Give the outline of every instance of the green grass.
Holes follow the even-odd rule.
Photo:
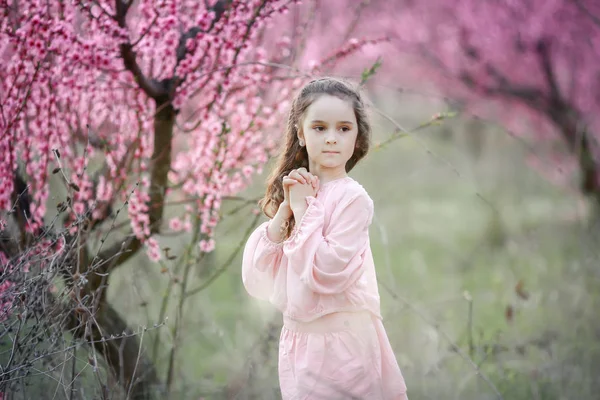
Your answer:
[[[431,129],[414,138],[401,139],[381,151],[373,152],[350,174],[365,187],[375,202],[376,214],[371,230],[371,242],[379,278],[384,323],[409,387],[410,399],[494,399],[492,389],[476,374],[472,366],[452,349],[453,343],[480,367],[507,400],[594,399],[592,381],[600,352],[597,338],[599,324],[592,325],[599,297],[596,247],[583,228],[587,213],[578,195],[550,184],[524,164],[524,148],[503,133],[482,132],[487,136],[481,159],[470,158],[462,135],[451,141],[438,140],[439,131]],[[277,399],[277,340],[265,342],[267,325],[280,323],[280,316],[268,305],[249,298],[242,285],[240,274],[241,252],[231,266],[213,284],[187,301],[182,317],[183,321],[177,356],[173,398],[224,398],[219,391],[226,386],[243,385],[245,398]],[[159,323],[158,316],[169,277],[141,253],[110,277],[109,299],[134,327]],[[208,263],[193,267],[190,289],[200,284],[235,251],[253,217],[249,209],[223,220],[217,229],[217,249]],[[166,374],[179,293],[178,285],[170,295],[166,326],[145,333],[144,346],[149,352],[156,335],[160,335],[161,346],[155,360],[161,374]],[[172,247],[171,254],[180,254],[189,237],[162,237],[160,245]],[[243,195],[250,198],[262,195],[265,176],[260,176]],[[391,129],[381,121],[376,121],[375,141],[383,139]],[[520,298],[514,287],[522,280],[528,299]],[[511,322],[504,314],[508,305],[515,309]],[[236,204],[224,204],[224,211],[234,208]],[[168,215],[176,215],[179,210],[169,208]],[[472,299],[472,316],[467,298]]]
[[[385,288],[380,289],[385,324],[405,376],[412,399],[493,399],[492,390],[476,376],[472,367],[452,350],[445,334],[469,356],[469,340],[475,346],[471,356],[507,399],[552,399],[573,398],[557,391],[569,376],[560,373],[562,367],[577,369],[585,385],[592,365],[571,360],[574,353],[591,355],[600,353],[589,341],[579,346],[570,343],[570,330],[564,326],[579,327],[582,341],[593,336],[587,322],[598,286],[588,279],[595,255],[580,225],[585,214],[576,195],[549,184],[523,163],[522,149],[508,137],[491,136],[483,161],[471,161],[459,143],[436,141],[432,132],[420,138],[424,145],[413,139],[403,139],[378,152],[371,154],[351,175],[363,184],[375,202],[376,217],[370,233],[379,279],[405,300],[396,300]],[[267,305],[248,298],[240,281],[240,258],[207,289],[191,298],[184,312],[184,326],[175,383],[184,399],[218,390],[243,374],[254,358],[253,379],[245,388],[261,394],[254,398],[269,399],[277,385],[276,342],[266,343],[267,352],[251,347],[264,341],[264,329],[269,321],[279,322],[279,316]],[[114,275],[109,296],[132,320],[141,324],[154,323],[161,298],[158,294],[167,282],[141,255],[134,264]],[[220,223],[214,265],[220,265],[236,247],[253,215],[247,212]],[[159,329],[164,344],[157,362],[164,374],[171,340],[167,327]],[[149,322],[136,305],[136,290],[148,303]],[[256,196],[263,192],[263,176],[243,195]],[[514,288],[522,280],[529,299],[520,299]],[[547,344],[530,345],[553,332],[559,332]],[[505,310],[509,304],[515,309],[512,321],[506,321]],[[472,298],[473,314],[470,322],[466,292]],[[166,239],[173,248],[183,239]],[[168,326],[176,319],[172,306]],[[526,346],[525,354],[519,354],[517,346]],[[499,143],[506,149],[501,153],[495,151]]]

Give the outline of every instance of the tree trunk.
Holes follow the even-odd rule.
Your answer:
[[[552,120],[557,124],[564,139],[569,149],[578,160],[580,177],[579,184],[581,192],[591,200],[595,209],[600,211],[600,164],[596,159],[593,150],[592,140],[594,140],[589,132],[581,127],[579,123],[580,119],[577,114],[565,106],[557,107],[549,113]]]
[[[95,349],[103,355],[114,377],[131,399],[142,400],[154,398],[163,388],[152,361],[144,354],[143,345],[136,336],[131,336],[135,332],[107,301],[106,292],[108,277],[103,275],[112,272],[116,266],[126,261],[142,248],[141,242],[137,238],[127,241],[123,248],[120,243],[100,256],[104,260],[116,260],[116,265],[111,267],[101,266],[92,266],[93,260],[89,257],[85,245],[79,258],[87,268],[81,274],[89,276],[88,284],[82,289],[81,298],[97,299],[97,306],[88,305],[95,317],[87,321],[87,329],[76,309],[72,311],[69,326],[78,338],[93,340]],[[164,201],[171,162],[172,141],[176,112],[165,98],[163,102],[157,101],[157,111],[154,121],[154,146],[150,168],[149,209],[149,218],[150,230],[152,234],[160,231],[164,209]],[[114,335],[115,339],[109,339]]]

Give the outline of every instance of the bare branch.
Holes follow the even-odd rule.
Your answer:
[[[190,297],[198,293],[203,290],[207,287],[215,280],[232,264],[236,257],[244,246],[244,245],[252,231],[256,226],[256,224],[260,217],[259,213],[254,219],[249,227],[246,231],[242,239],[235,250],[231,254],[229,258],[203,283],[197,287],[188,291],[184,293],[184,298]]]
[[[92,344],[95,350],[104,355],[109,364],[113,369],[112,374],[118,379],[125,379],[121,384],[130,391],[132,399],[144,399],[151,398],[151,393],[156,391],[157,387],[151,387],[159,382],[157,372],[149,359],[145,355],[141,355],[140,343],[129,328],[127,324],[113,307],[107,303],[103,303],[101,308],[96,311],[93,320],[91,315],[86,316],[86,310],[79,314],[72,312],[66,322],[67,327],[77,338],[84,339]],[[139,379],[132,380],[138,370],[138,375],[143,374]]]
[[[597,25],[600,27],[600,16],[598,16],[592,13],[587,7],[583,5],[581,0],[573,0],[573,1],[578,9],[588,17]]]
[[[504,398],[492,381],[484,374],[476,363],[466,354],[459,347],[452,339],[449,334],[440,328],[439,324],[429,318],[415,306],[411,302],[395,293],[388,285],[381,281],[380,284],[392,298],[403,303],[407,306],[424,321],[435,329],[438,333],[442,335],[456,353],[467,362],[476,373],[488,386],[494,393],[497,400],[501,400]]]
[[[352,37],[364,10],[369,4],[371,0],[362,0],[353,13],[354,17],[345,32],[344,37],[341,44],[345,44]]]
[[[541,40],[537,43],[536,50],[539,55],[541,66],[543,71],[546,78],[547,83],[550,90],[550,98],[554,101],[562,101],[561,98],[562,97],[559,90],[557,81],[552,66],[550,55],[550,48],[549,50],[550,43],[544,39],[539,39]]]
[[[134,235],[131,232],[124,241],[116,243],[115,244],[99,253],[98,258],[101,264],[97,268],[93,268],[95,273],[100,274],[110,273],[113,268],[122,264],[136,254],[141,247],[141,241]]]

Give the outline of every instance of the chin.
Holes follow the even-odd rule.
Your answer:
[[[340,165],[339,163],[329,162],[325,161],[327,162],[324,162],[320,163],[321,166],[328,169],[333,169],[339,167]]]

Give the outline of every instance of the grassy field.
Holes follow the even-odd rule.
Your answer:
[[[403,138],[378,151],[374,151],[350,174],[367,189],[374,201],[376,212],[371,231],[371,243],[379,276],[382,309],[388,334],[406,379],[410,399],[497,399],[496,390],[505,400],[597,399],[600,324],[595,320],[600,288],[596,242],[586,231],[586,205],[574,191],[552,185],[525,164],[526,147],[497,129],[485,128],[479,156],[474,156],[472,137],[465,136],[463,121],[451,121],[452,138],[441,128],[428,129],[412,137]],[[177,343],[172,399],[278,399],[277,344],[281,318],[269,305],[248,298],[240,278],[241,253],[209,287],[188,298],[179,319],[181,328],[174,332],[180,289],[177,285],[169,292],[169,276],[142,253],[112,275],[108,298],[133,326],[150,326],[161,322],[160,309],[167,298],[166,325],[147,332],[142,339],[146,350],[153,356],[161,374],[166,375],[171,348]],[[192,268],[188,289],[200,286],[237,250],[254,218],[250,206],[235,215],[224,217],[218,228],[216,251],[207,261]],[[385,112],[409,127],[416,125],[440,109],[434,104],[416,106],[409,100],[391,102]],[[394,127],[383,118],[374,118],[374,143],[386,139]],[[189,237],[163,237],[160,245],[172,247],[171,254],[180,255]],[[259,197],[264,189],[264,174],[242,196],[249,198]],[[233,202],[224,205],[224,215],[239,205]],[[182,276],[171,264],[164,264],[171,274]],[[85,365],[85,348],[79,355]],[[178,211],[170,208],[167,213],[176,215]]]
[[[439,140],[443,130],[434,128],[411,138],[403,138],[370,155],[350,174],[368,190],[377,208],[371,231],[371,241],[381,285],[380,290],[385,324],[408,385],[411,399],[493,399],[496,388],[505,399],[590,399],[598,352],[591,320],[598,289],[597,255],[590,236],[585,232],[586,213],[583,201],[573,192],[553,186],[525,165],[525,147],[499,130],[485,130],[480,158],[470,156],[468,143],[458,134],[450,140]],[[185,307],[174,384],[181,398],[224,398],[222,387],[243,388],[238,398],[277,399],[276,347],[280,318],[269,306],[248,298],[240,280],[240,254],[231,265],[211,286],[190,298]],[[166,282],[158,267],[141,258],[114,277],[109,295],[130,320],[146,325],[156,322]],[[194,281],[200,283],[235,250],[254,216],[249,209],[221,222],[216,256],[209,264],[194,271]],[[173,335],[168,327],[159,328],[162,344],[156,361],[164,373]],[[382,119],[376,119],[374,142],[387,138],[392,127]],[[243,195],[250,198],[261,195],[264,187],[263,175]],[[418,113],[399,115],[409,126],[418,123],[429,111]],[[175,295],[169,306],[169,327],[175,318]],[[176,249],[181,239],[165,239],[165,243]],[[460,121],[450,124],[460,131]]]

